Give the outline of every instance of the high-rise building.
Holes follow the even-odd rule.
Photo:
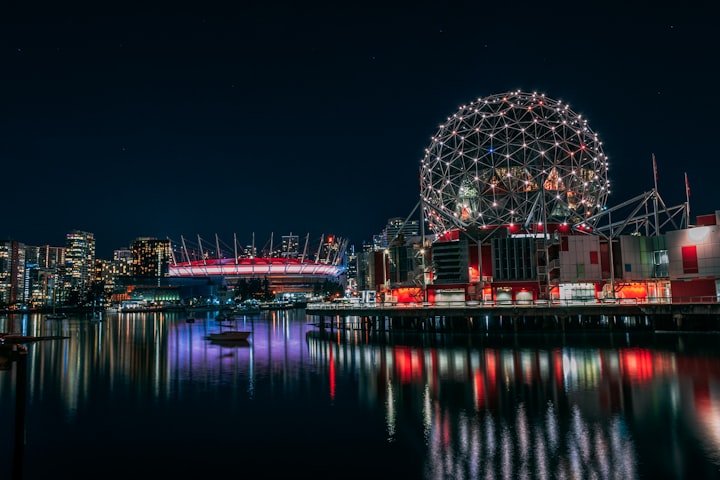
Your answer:
[[[394,217],[389,219],[381,234],[376,234],[372,236],[372,249],[376,251],[382,250],[392,245],[397,243],[398,237],[406,240],[411,237],[415,237],[420,236],[420,225],[418,220],[406,220],[400,217]]]
[[[0,305],[7,306],[16,305],[24,301],[23,294],[25,287],[25,247],[22,243],[10,240],[8,241],[0,242]]]
[[[282,236],[282,240],[281,255],[284,258],[297,258],[299,255],[299,236],[290,234],[292,235]]]
[[[139,237],[133,242],[132,249],[132,276],[138,278],[156,278],[167,277],[168,273],[168,268],[171,256],[171,244],[170,240],[161,240],[150,237]]]
[[[25,276],[24,303],[31,307],[47,306],[52,304],[55,285],[62,285],[62,279],[58,277],[58,269],[64,272],[64,247],[47,245],[33,246],[27,245],[25,249]]]
[[[80,296],[84,295],[94,278],[95,258],[95,241],[93,233],[77,230],[72,230],[66,237],[65,258],[63,275],[64,281],[62,296],[64,300],[68,300],[70,291],[74,291]]]
[[[129,247],[128,248],[115,250],[113,254],[112,271],[114,276],[121,277],[130,277],[133,273],[133,251]]]
[[[350,245],[348,250],[347,259],[347,265],[346,276],[347,280],[348,290],[352,291],[356,291],[357,287],[358,261],[358,256],[355,251],[355,245]]]
[[[95,264],[95,280],[101,283],[105,294],[109,296],[113,293],[117,277],[114,272],[115,262],[112,260],[100,259],[96,259]],[[99,290],[94,294],[99,295]]]
[[[396,238],[402,235],[403,238],[406,238],[420,235],[419,220],[406,220],[400,217],[395,217],[389,219],[384,231],[385,241],[383,247],[386,247],[392,244]]]
[[[59,265],[63,265],[64,261],[64,247],[45,245],[40,246],[25,246],[27,263],[35,264],[42,269],[46,269],[55,270]]]
[[[243,247],[240,256],[244,258],[252,258],[257,257],[257,248],[253,245],[245,245],[247,246]]]
[[[346,255],[347,240],[341,238],[334,235],[328,235],[325,240],[321,245],[318,254],[318,260],[320,263],[331,264],[335,263],[338,264],[345,264],[347,260]]]

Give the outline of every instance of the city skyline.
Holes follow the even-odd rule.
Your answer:
[[[169,242],[175,253],[182,257],[176,259],[179,264],[188,261],[185,255],[185,246],[191,261],[199,259],[202,252],[210,258],[230,258],[234,256],[235,247],[240,258],[288,256],[293,258],[308,257],[313,257],[323,245],[341,245],[346,249],[349,245],[346,240],[338,236],[322,234],[316,238],[310,238],[309,234],[305,235],[277,235],[271,234],[268,239],[258,240],[259,243],[243,242],[239,237],[235,246],[232,239],[213,238],[196,237],[175,239],[143,236],[138,236],[134,238],[126,245],[113,248],[109,256],[95,255],[96,259],[112,260],[118,255],[122,256],[125,252],[133,250],[133,245],[145,241]],[[0,243],[16,243],[25,248],[36,248],[67,249],[73,238],[79,234],[86,234],[93,238],[93,248],[97,248],[97,244],[94,239],[94,233],[72,228],[71,232],[66,232],[64,241],[58,244],[43,242],[36,244],[31,244],[16,238],[0,239]],[[382,230],[391,229],[396,232],[399,226],[388,223]],[[297,243],[288,248],[286,244],[288,237]],[[372,240],[365,243],[370,244],[377,239],[380,235],[372,235]],[[219,245],[220,256],[216,257],[216,250]],[[287,250],[296,246],[295,250]]]
[[[665,202],[672,206],[685,201],[684,173],[689,177],[691,217],[716,211],[706,149],[719,99],[711,93],[716,75],[709,59],[715,44],[708,12],[690,7],[615,10],[590,7],[473,6],[428,2],[409,8],[369,5],[352,10],[324,5],[247,7],[205,16],[157,14],[115,16],[6,14],[1,20],[4,114],[0,118],[0,153],[6,179],[6,214],[0,228],[0,237],[28,244],[63,245],[65,233],[75,229],[94,233],[101,259],[130,244],[136,237],[201,238],[269,238],[271,234],[340,235],[358,247],[384,228],[388,218],[408,216],[419,200],[419,163],[439,125],[463,105],[481,97],[516,89],[538,91],[571,104],[598,134],[610,163],[611,206],[653,188],[653,154],[657,160],[658,186]]]

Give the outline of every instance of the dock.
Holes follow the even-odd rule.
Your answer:
[[[349,304],[315,303],[306,305],[306,313],[311,321],[321,328],[342,328],[376,330],[407,330],[449,332],[510,332],[533,331],[566,331],[570,330],[591,331],[635,330],[648,331],[720,331],[720,303],[665,303],[601,302],[589,302],[560,303],[548,302],[543,303],[485,304],[478,302],[466,302],[439,304]]]

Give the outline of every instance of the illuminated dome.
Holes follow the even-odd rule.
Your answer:
[[[602,151],[602,144],[583,118],[572,111],[568,105],[540,94],[515,91],[482,98],[463,106],[440,126],[427,149],[421,165],[421,194],[429,227],[438,235],[457,228],[514,225],[530,230],[546,223],[580,223],[604,208],[609,191],[607,158]]]

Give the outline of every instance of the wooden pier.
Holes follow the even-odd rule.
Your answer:
[[[566,331],[570,330],[591,331],[633,330],[644,331],[720,331],[720,303],[687,304],[665,303],[656,304],[642,303],[623,303],[521,304],[495,305],[471,304],[455,305],[407,305],[359,304],[355,305],[322,303],[307,305],[306,312],[312,322],[323,328],[345,328],[366,330],[409,330],[435,332],[483,332]]]

